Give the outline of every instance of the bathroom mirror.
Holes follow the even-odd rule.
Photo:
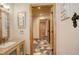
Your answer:
[[[9,13],[5,12],[2,12],[2,36],[3,40],[2,38],[3,43],[7,41],[8,41],[9,37]]]

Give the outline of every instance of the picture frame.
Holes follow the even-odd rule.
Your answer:
[[[18,29],[21,31],[19,32],[23,32],[26,27],[26,12],[24,11],[20,11],[20,13],[19,11],[17,15],[18,21]]]

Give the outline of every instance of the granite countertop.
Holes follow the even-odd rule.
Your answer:
[[[20,43],[24,41],[25,40],[20,40],[16,41],[10,41],[8,42],[13,42],[15,43],[10,45],[10,46],[3,48],[0,47],[0,54],[4,54],[11,49],[16,46]],[[5,45],[7,43],[6,41]]]

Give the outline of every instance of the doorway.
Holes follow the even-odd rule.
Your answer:
[[[55,53],[54,54],[55,50],[54,48],[55,48],[54,44],[55,44],[54,34],[53,21],[53,12],[52,14],[51,10],[53,6],[54,5],[42,5],[40,6],[34,6],[30,7],[32,8],[32,25],[31,23],[32,27],[32,34],[31,32],[32,36],[32,39],[30,40],[31,42],[31,51],[30,49],[32,55],[33,54],[38,54],[36,55],[41,54],[39,55],[43,54],[42,55],[44,54],[49,55],[54,55]],[[46,47],[47,44],[47,49]]]
[[[39,35],[40,39],[48,38],[47,39],[47,40],[50,44],[50,26],[49,19],[40,19],[39,28]]]

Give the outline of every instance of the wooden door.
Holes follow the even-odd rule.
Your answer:
[[[44,39],[45,38],[49,39],[47,40],[50,41],[50,32],[49,34],[50,30],[50,26],[49,21],[48,19],[42,19],[44,20],[40,20],[40,25],[39,23],[40,27],[39,25],[40,29],[39,27],[40,31],[39,34],[40,38]]]
[[[40,25],[39,23],[40,27],[39,30],[40,28],[40,33],[39,31],[40,35],[39,33],[40,38],[44,39],[43,38],[45,37],[46,29],[46,22],[42,20],[40,20]]]

